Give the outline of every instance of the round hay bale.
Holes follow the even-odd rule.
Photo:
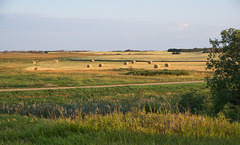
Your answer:
[[[58,63],[59,61],[58,60],[54,60],[54,63]]]
[[[159,68],[159,65],[155,64],[154,67],[155,68]]]
[[[124,62],[124,65],[128,65],[130,63],[128,62]]]
[[[99,64],[99,67],[103,67],[104,65],[103,64]]]
[[[32,64],[36,64],[36,61],[32,61]]]
[[[153,62],[152,61],[148,61],[148,64],[152,64]]]
[[[134,60],[133,59],[132,64],[135,64],[137,62]]]
[[[170,67],[170,64],[169,63],[165,63],[165,67]]]
[[[92,59],[91,58],[91,62],[94,62],[96,60]]]
[[[88,63],[87,68],[91,68],[93,66],[89,64]]]
[[[35,67],[34,70],[39,70],[39,68],[37,67]]]

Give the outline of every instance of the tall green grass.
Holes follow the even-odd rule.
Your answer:
[[[240,123],[230,123],[223,118],[216,118],[214,119],[202,116],[189,115],[185,114],[173,114],[151,113],[135,110],[136,111],[127,114],[117,113],[113,113],[105,116],[97,114],[93,114],[84,116],[78,116],[74,119],[63,118],[58,120],[40,119],[35,117],[0,115],[0,126],[1,130],[0,135],[0,143],[3,144],[237,144],[239,143],[240,135]]]
[[[58,90],[25,91],[7,92],[0,92],[0,113],[14,114],[29,115],[35,115],[35,116],[48,118],[55,117],[55,118],[62,117],[68,117],[84,113],[88,113],[90,112],[95,113],[98,109],[98,113],[105,114],[111,113],[115,110],[118,110],[124,113],[129,112],[134,108],[144,109],[147,111],[154,111],[159,110],[167,112],[174,112],[178,111],[178,103],[181,98],[181,94],[187,92],[189,88],[201,90],[202,94],[208,93],[208,90],[205,83],[200,83],[198,84],[178,84],[174,85],[152,86],[133,86],[123,87],[101,88],[88,88],[80,89]],[[171,90],[171,93],[168,91]]]
[[[158,86],[138,86],[124,87],[102,88],[89,88],[79,89],[57,90],[26,91],[6,92],[0,92],[0,144],[210,144],[238,144],[240,141],[240,124],[236,121],[230,121],[221,114],[215,115],[207,114],[205,108],[206,99],[209,93],[205,83],[200,83],[196,84],[182,84]],[[197,105],[193,100],[198,100]],[[198,111],[192,111],[195,107]]]

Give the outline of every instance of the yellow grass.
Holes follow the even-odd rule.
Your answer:
[[[171,52],[161,51],[155,51],[153,52],[130,52],[130,54],[129,56],[129,52],[95,52],[94,54],[98,55],[97,56],[93,56],[85,57],[87,59],[93,59],[98,60],[96,59],[109,60],[132,60],[155,61],[207,61],[208,53],[194,52],[189,53],[189,52],[182,53],[179,55],[172,55],[172,53]]]
[[[72,53],[68,52],[58,53],[38,54],[20,53],[0,53],[0,60],[9,59],[29,59],[37,61],[37,64],[33,64],[28,62],[20,62],[18,61],[10,63],[8,62],[4,63],[0,63],[0,67],[1,66],[7,67],[5,66],[17,67],[26,70],[33,71],[35,67],[39,67],[39,70],[43,71],[46,70],[60,71],[61,70],[65,71],[97,70],[103,70],[124,68],[145,69],[154,69],[155,64],[159,65],[161,69],[178,70],[176,69],[186,70],[205,71],[206,62],[167,62],[170,61],[206,61],[208,54],[199,52],[195,53],[183,53],[179,55],[172,55],[172,53],[164,51],[156,51],[154,52],[130,52],[130,56],[128,52],[82,52]],[[97,61],[98,60],[135,60],[138,61],[134,64],[130,62],[128,65],[124,65],[124,62]],[[96,62],[91,62],[92,68],[88,68],[86,67],[89,61],[80,61],[82,60],[92,60],[92,58]],[[63,61],[61,59],[58,64],[52,61],[57,58],[68,58]],[[138,62],[141,61],[149,61],[152,60],[153,64],[149,64],[146,62]],[[166,62],[170,63],[170,67],[165,67]],[[99,67],[100,63],[104,64],[104,67]],[[155,61],[167,61],[165,62],[154,62]],[[79,61],[70,61],[74,59]]]
[[[43,61],[45,62],[40,62],[36,65],[40,68],[40,70],[85,70],[101,70],[114,69],[125,68],[142,69],[154,69],[154,65],[156,64],[160,66],[159,69],[179,70],[188,70],[201,71],[205,71],[206,63],[207,62],[172,62],[168,63],[172,66],[169,67],[165,67],[165,62],[154,62],[153,64],[149,64],[146,62],[138,62],[134,64],[131,63],[125,66],[123,62],[100,62],[104,64],[104,67],[99,67],[99,62],[96,61],[91,63],[92,67],[93,68],[89,68],[85,67],[90,63],[86,61],[68,61],[56,63],[54,63],[50,61]],[[35,69],[35,66],[30,65],[30,66],[25,69],[28,70],[33,70],[34,67]]]
[[[50,53],[44,54],[46,53],[41,54],[27,53],[0,53],[0,58],[33,58],[38,59],[47,58],[51,58],[68,57],[80,57],[93,56],[100,55],[96,53],[84,52],[53,52],[55,53]]]

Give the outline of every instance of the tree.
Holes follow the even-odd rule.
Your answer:
[[[209,85],[213,95],[215,107],[216,112],[222,111],[227,106],[225,105],[230,104],[230,106],[237,107],[239,110],[240,100],[240,65],[239,67],[240,59],[240,30],[232,28],[228,29],[221,32],[221,40],[215,39],[214,40],[210,39],[210,44],[212,45],[212,49],[214,49],[213,53],[209,54],[207,69],[210,69],[214,71],[213,77],[207,78],[208,87]]]

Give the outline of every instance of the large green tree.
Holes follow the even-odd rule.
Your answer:
[[[214,51],[214,53],[210,53],[209,55],[207,69],[210,69],[214,71],[214,72],[213,76],[207,79],[208,85],[211,89],[212,95],[213,93],[215,108],[216,112],[222,111],[226,105],[227,104],[229,104],[234,107],[238,107],[239,109],[240,101],[240,64],[239,66],[240,60],[240,30],[232,28],[228,29],[221,32],[221,40],[215,39],[214,40],[210,39],[210,42]]]

